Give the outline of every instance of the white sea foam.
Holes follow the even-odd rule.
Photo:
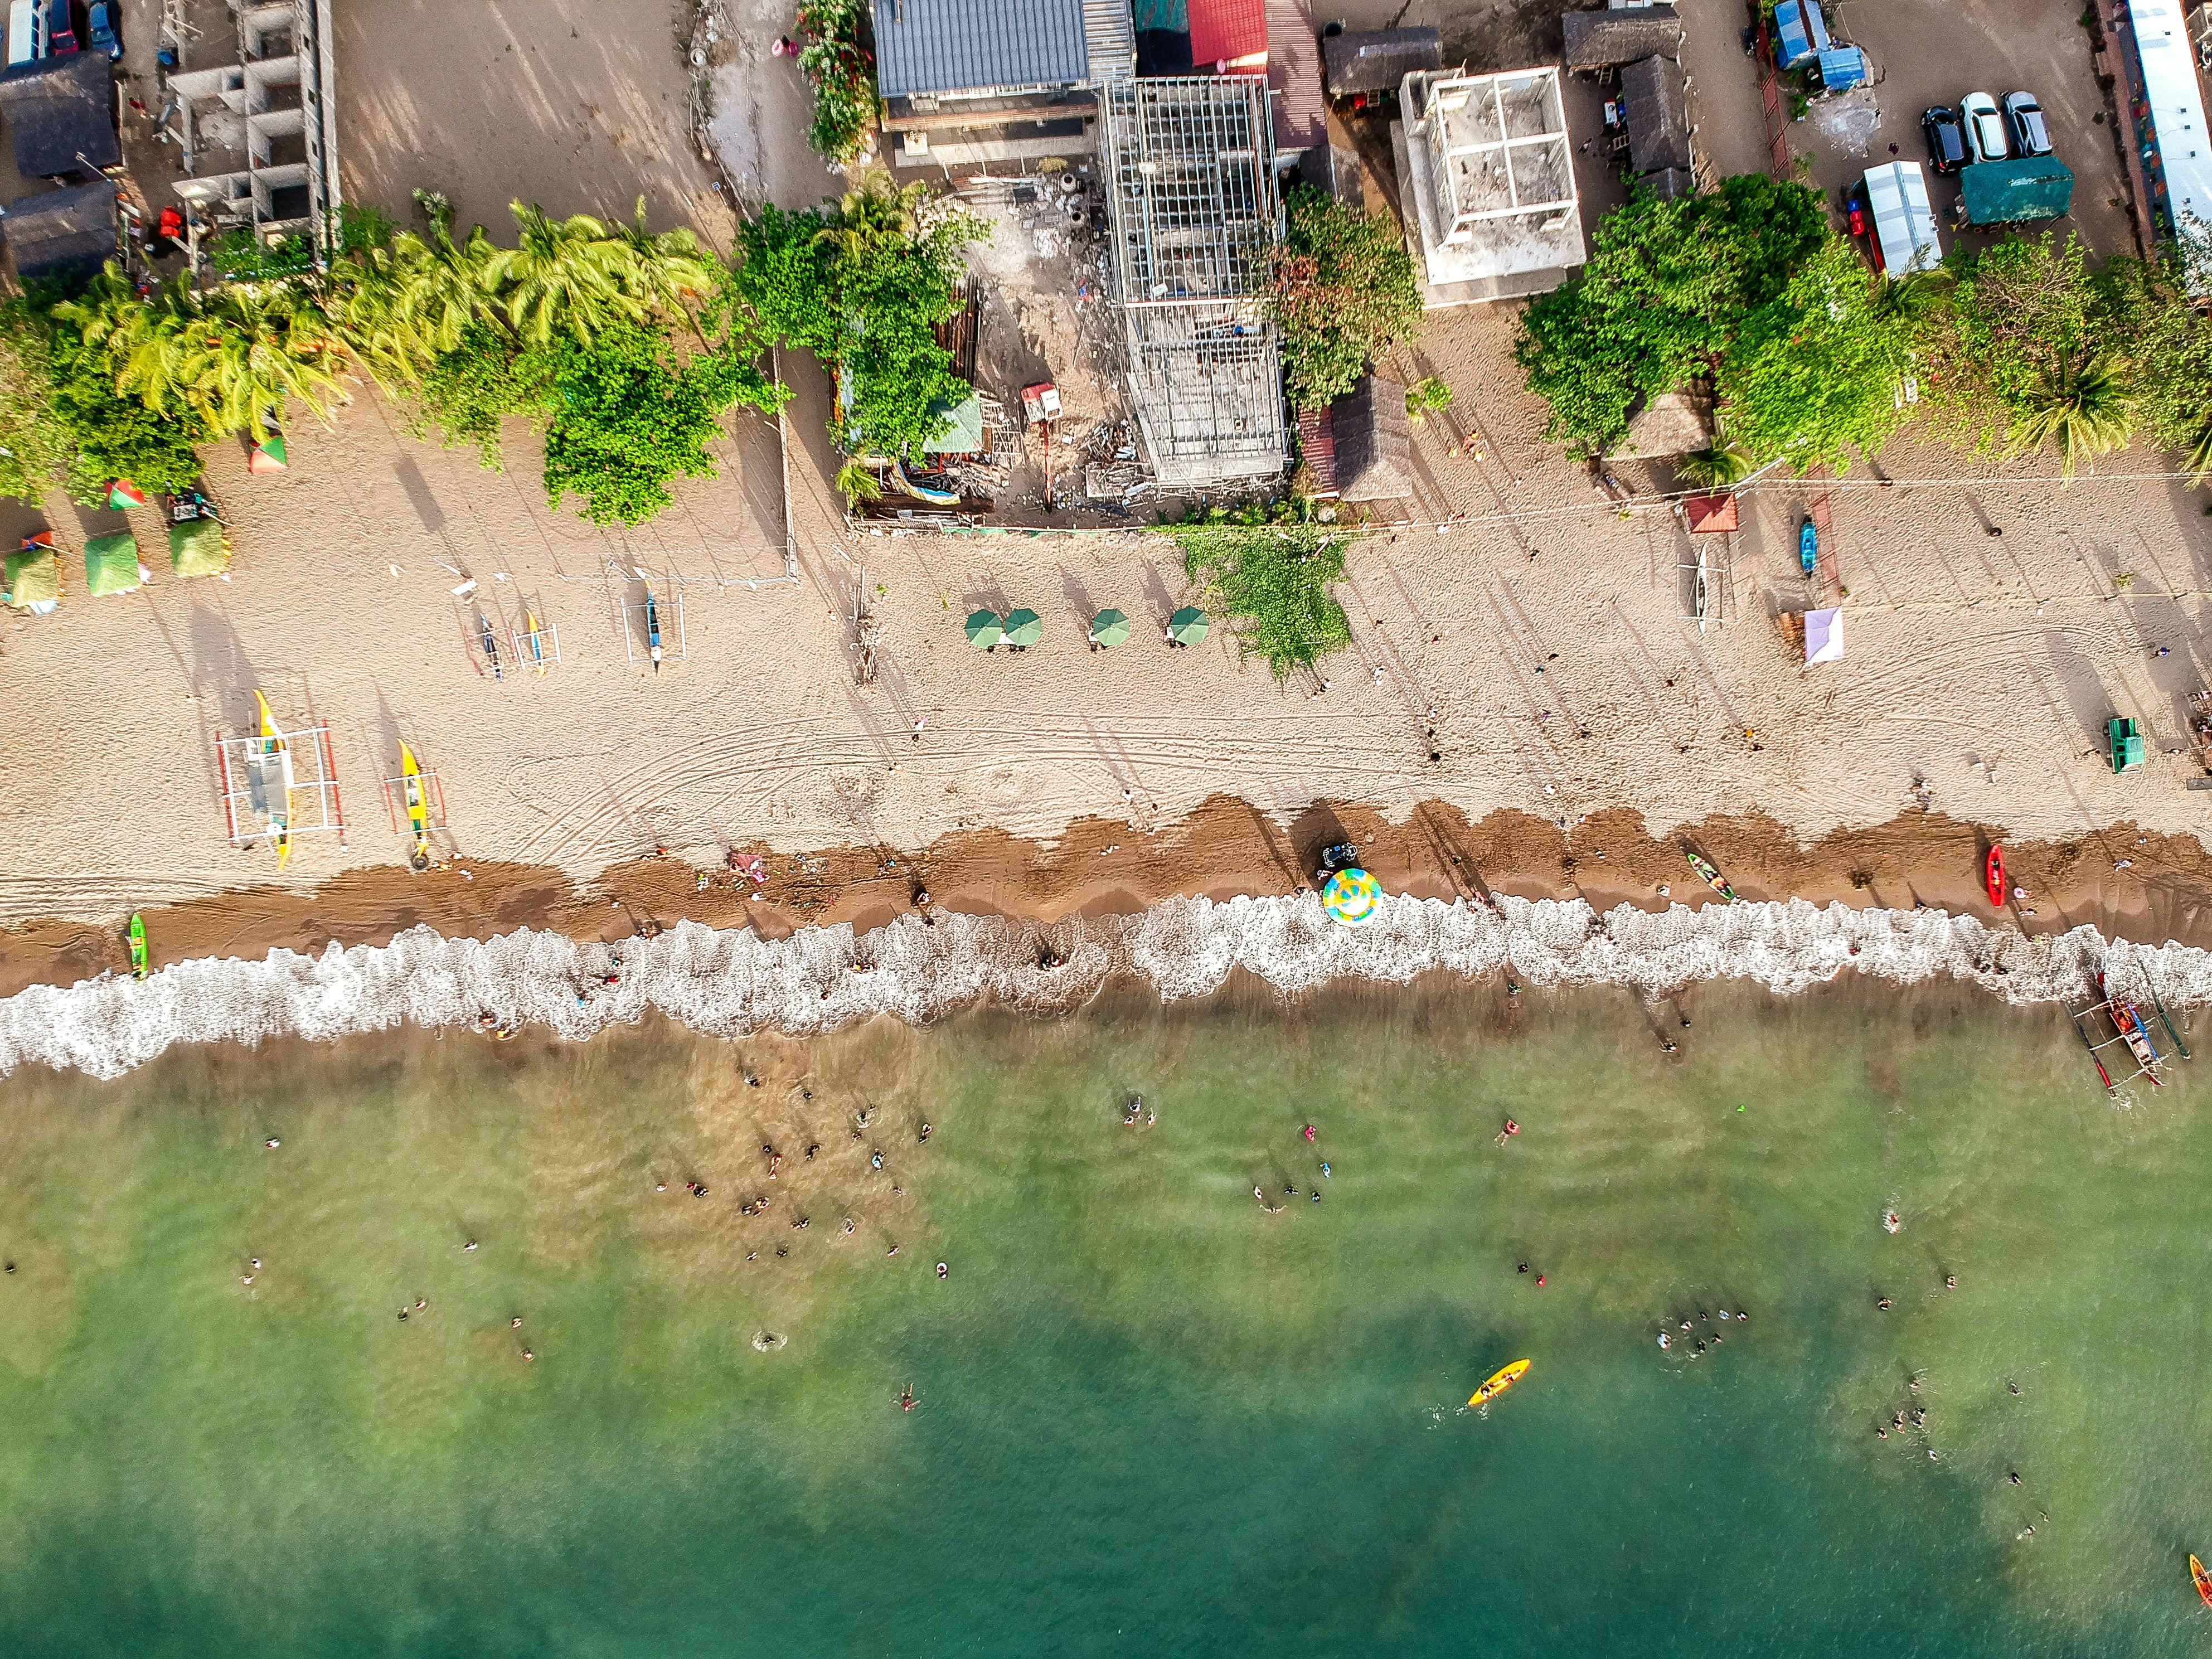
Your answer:
[[[2035,939],[1948,914],[1816,906],[1803,901],[1595,913],[1583,902],[1501,898],[1497,908],[1407,896],[1385,898],[1374,921],[1357,931],[1334,924],[1312,894],[1285,897],[1170,900],[1139,916],[1037,925],[946,914],[929,926],[910,916],[859,937],[849,926],[808,929],[781,941],[682,922],[658,937],[610,946],[526,929],[489,940],[450,939],[418,927],[386,945],[178,963],[140,982],[112,975],[67,988],[34,987],[0,1001],[0,1075],[31,1063],[114,1077],[182,1042],[334,1037],[398,1025],[473,1025],[485,1014],[579,1039],[653,1010],[709,1034],[817,1033],[881,1014],[917,1023],[987,999],[1038,1011],[1079,1006],[1117,972],[1140,975],[1169,1000],[1208,994],[1241,968],[1291,995],[1347,977],[1401,983],[1434,971],[1471,976],[1506,971],[1528,987],[1619,985],[1656,994],[1703,979],[1745,979],[1778,994],[1796,994],[1849,969],[1906,985],[1943,975],[1972,981],[2017,1004],[2081,999],[2100,968],[2131,995],[2154,985],[2172,1012],[2212,1000],[2212,954],[2191,946],[2108,941],[2093,927]],[[1065,960],[1049,969],[1037,964],[1046,939]]]

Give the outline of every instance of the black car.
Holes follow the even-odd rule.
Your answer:
[[[1965,132],[1957,112],[1948,106],[1935,106],[1925,111],[1922,123],[1931,164],[1939,174],[1957,173],[1965,164],[1967,158]]]

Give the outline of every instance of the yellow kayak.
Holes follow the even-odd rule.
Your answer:
[[[1495,1373],[1479,1387],[1468,1402],[1470,1407],[1482,1406],[1501,1395],[1529,1370],[1532,1362],[1525,1358],[1515,1361]]]

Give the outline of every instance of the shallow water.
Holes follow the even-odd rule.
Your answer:
[[[1848,981],[1790,1001],[1719,988],[1655,1007],[1607,992],[1504,995],[1458,983],[1332,990],[1288,1006],[1249,988],[1176,1008],[1126,994],[1061,1021],[979,1011],[919,1030],[881,1022],[826,1038],[722,1042],[658,1023],[569,1045],[426,1034],[178,1050],[117,1084],[23,1073],[0,1086],[0,1650],[56,1655],[1080,1653],[2154,1654],[2199,1633],[2184,1558],[2212,1540],[2203,1252],[2212,1163],[2191,1071],[2115,1109],[2061,1019],[1942,984],[1905,994]],[[1525,1355],[1534,1369],[1485,1415],[1462,1403],[1490,1370]],[[1727,1334],[1703,1358],[1656,1348],[1662,1316]],[[1875,1425],[1917,1402],[1928,1428],[1878,1439]],[[1125,1129],[1119,1104],[1137,1090],[1160,1121]]]

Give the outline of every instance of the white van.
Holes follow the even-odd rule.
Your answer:
[[[47,0],[11,0],[6,37],[6,69],[15,70],[48,55],[49,46],[48,33],[49,14]]]

